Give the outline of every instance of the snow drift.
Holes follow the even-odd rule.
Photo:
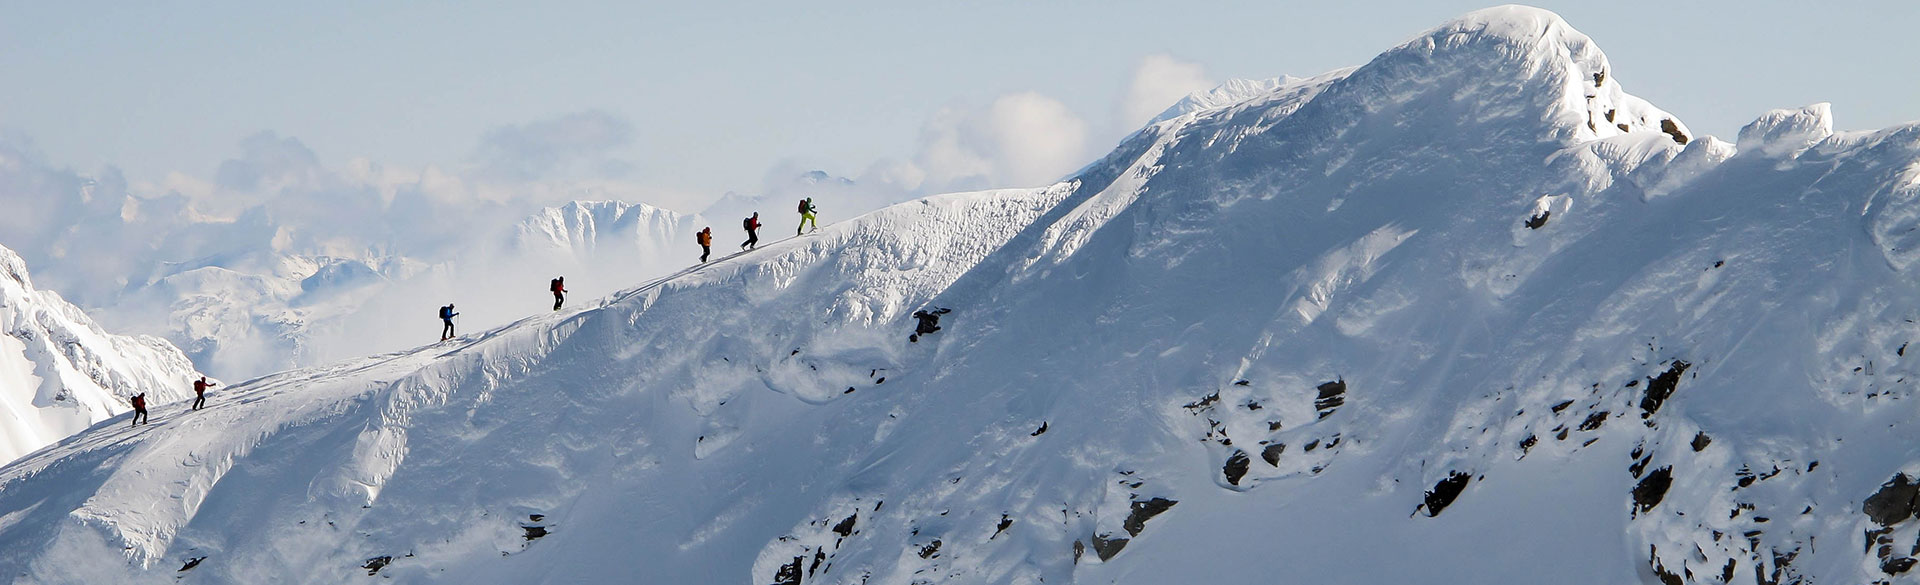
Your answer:
[[[1913,581],[1920,475],[1910,343],[1920,332],[1920,295],[1908,270],[1920,253],[1920,124],[1873,132],[1834,132],[1825,106],[1766,114],[1734,144],[1692,134],[1680,120],[1627,92],[1594,43],[1545,10],[1506,6],[1468,14],[1350,70],[1228,89],[1186,102],[1068,181],[1042,189],[955,194],[908,202],[586,303],[438,345],[264,377],[233,389],[240,396],[189,417],[161,408],[151,429],[97,428],[0,470],[0,568],[23,582],[342,582],[371,575],[411,582],[1091,583],[1250,582],[1748,583]],[[939,307],[941,330],[909,343],[914,311]]]

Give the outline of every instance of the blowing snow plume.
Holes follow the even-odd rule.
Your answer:
[[[1067,181],[1044,188],[953,194],[912,201],[611,295],[429,347],[270,376],[234,388],[235,406],[141,434],[104,427],[0,470],[0,569],[29,582],[143,583],[170,574],[208,582],[340,582],[373,574],[408,582],[563,582],[938,583],[1407,582],[1584,583],[1911,582],[1912,515],[1914,377],[1904,361],[1920,307],[1911,273],[1920,127],[1832,134],[1825,107],[1766,115],[1734,144],[1693,133],[1677,118],[1626,92],[1594,43],[1546,11],[1502,6],[1449,22],[1354,68],[1216,93],[1170,112]],[[917,311],[949,307],[937,333],[909,343]],[[1545,200],[1552,219],[1529,229]]]

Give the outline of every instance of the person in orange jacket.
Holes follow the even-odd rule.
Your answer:
[[[704,263],[707,262],[711,251],[711,246],[712,236],[710,227],[706,227],[697,234],[697,240],[703,250],[700,262]]]

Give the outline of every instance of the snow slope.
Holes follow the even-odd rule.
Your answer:
[[[1826,106],[1766,113],[1731,143],[1694,135],[1669,114],[1625,92],[1595,44],[1547,11],[1513,6],[1477,11],[1427,32],[1357,68],[1282,82],[1233,102],[1207,102],[1154,123],[1067,182],[1042,189],[945,195],[899,205],[560,311],[441,344],[261,378],[193,418],[161,408],[151,429],[96,428],[0,470],[0,569],[25,583],[340,582],[372,575],[408,582],[1094,583],[1263,582],[1721,583],[1913,582],[1920,496],[1911,340],[1920,334],[1920,296],[1910,272],[1920,254],[1920,125],[1836,134]],[[915,309],[949,307],[940,331],[907,343]]]
[[[0,461],[9,461],[130,409],[127,398],[145,392],[151,403],[171,402],[191,396],[191,383],[199,376],[183,354],[166,341],[148,336],[108,335],[85,314],[53,292],[35,290],[22,259],[7,248],[0,249],[0,309],[0,422]]]

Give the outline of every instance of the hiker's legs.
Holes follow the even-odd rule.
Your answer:
[[[204,403],[204,394],[202,393],[197,395],[196,399],[193,403],[191,409],[193,410],[197,410],[203,407]]]
[[[563,294],[559,293],[555,293],[555,301],[554,305],[553,310],[558,310],[562,307],[564,300]]]
[[[703,253],[699,261],[703,263],[707,262],[711,251],[710,245],[702,245]]]
[[[450,320],[446,320],[443,328],[442,341],[444,341],[452,338],[454,334],[454,325]]]

